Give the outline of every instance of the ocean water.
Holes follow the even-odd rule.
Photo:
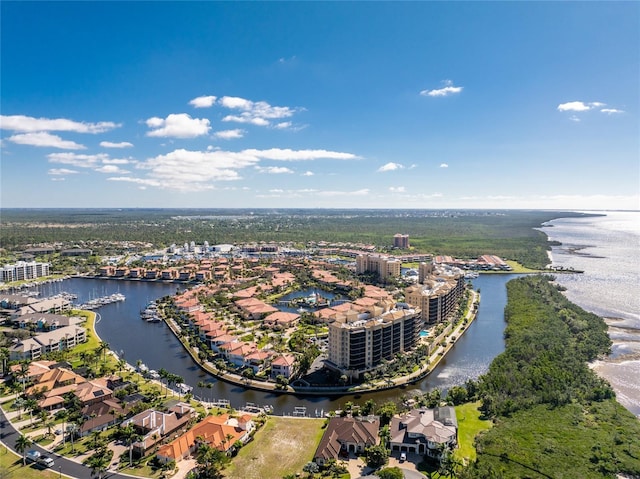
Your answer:
[[[613,345],[610,357],[593,363],[594,370],[609,381],[616,392],[619,402],[640,418],[640,212],[585,212],[599,214],[603,216],[579,218],[565,218],[551,221],[542,229],[550,239],[562,242],[561,246],[553,247],[550,255],[553,265],[585,271],[581,274],[557,274],[557,282],[567,288],[566,295],[570,300],[585,309],[605,318]]]

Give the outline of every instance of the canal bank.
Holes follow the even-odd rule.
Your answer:
[[[465,317],[458,320],[456,325],[445,328],[447,329],[432,341],[437,345],[430,353],[427,360],[415,371],[407,375],[354,386],[336,387],[296,387],[290,386],[282,387],[274,383],[247,378],[227,371],[221,371],[210,362],[201,360],[199,356],[199,349],[191,346],[181,334],[180,326],[173,319],[163,318],[167,325],[192,359],[201,369],[221,380],[232,384],[250,389],[281,394],[320,396],[334,395],[339,396],[353,394],[360,394],[393,389],[415,383],[429,375],[466,331],[476,317],[480,296],[478,292],[471,290]]]
[[[361,393],[315,396],[298,393],[282,394],[272,391],[259,391],[217,379],[195,363],[171,330],[162,323],[148,323],[140,319],[140,312],[149,302],[175,293],[178,285],[76,278],[41,286],[39,290],[43,297],[66,291],[78,295],[78,302],[118,292],[126,295],[127,300],[101,307],[98,311],[101,318],[95,328],[101,340],[109,344],[111,349],[132,365],[139,360],[154,370],[164,369],[183,378],[185,383],[195,388],[193,394],[211,403],[223,398],[238,410],[248,403],[273,406],[275,415],[292,415],[296,408],[305,407],[308,415],[342,408],[346,402],[358,404],[370,398],[379,403],[390,401],[400,402],[404,395],[426,392],[437,388],[443,391],[477,377],[485,372],[493,358],[504,350],[504,308],[506,304],[506,282],[520,275],[510,274],[495,275],[482,275],[472,281],[474,290],[481,289],[482,298],[475,319],[427,376],[412,383],[390,389]]]

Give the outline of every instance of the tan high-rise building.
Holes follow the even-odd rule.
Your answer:
[[[377,272],[381,282],[387,282],[389,278],[396,277],[400,277],[401,271],[401,261],[397,259],[382,255],[360,255],[356,257],[356,273],[361,274],[367,272]]]
[[[459,299],[464,295],[465,287],[464,276],[460,273],[455,273],[445,274],[436,271],[433,275],[433,269],[429,268],[426,263],[422,263],[419,270],[420,276],[420,284],[414,285],[405,289],[405,301],[411,305],[418,307],[421,311],[421,319],[426,323],[434,323],[444,321],[457,311]]]
[[[365,372],[375,369],[384,360],[392,360],[396,354],[406,352],[417,346],[422,323],[420,319],[420,310],[416,308],[395,308],[376,316],[366,313],[339,316],[329,325],[328,356],[327,366],[352,378],[357,378]]]
[[[404,249],[409,249],[410,246],[409,241],[409,235],[407,234],[399,234],[399,233],[394,235],[394,246],[395,248]]]

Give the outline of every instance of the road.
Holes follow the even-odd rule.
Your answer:
[[[49,451],[35,444],[28,448],[37,450],[43,455],[47,455],[54,459],[55,463],[51,471],[57,471],[61,475],[73,478],[84,479],[93,479],[91,473],[91,469],[77,462],[63,457]],[[3,410],[0,407],[0,441],[17,454],[15,447],[16,441],[20,434],[7,418]],[[134,476],[116,473],[109,471],[102,475],[103,479],[129,479]]]

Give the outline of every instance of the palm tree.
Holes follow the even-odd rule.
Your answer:
[[[0,362],[2,369],[2,373],[3,377],[6,373],[7,367],[7,361],[9,358],[9,352],[8,348],[4,347],[0,347]]]
[[[33,412],[37,410],[38,408],[38,404],[36,400],[32,398],[30,398],[26,400],[25,405],[25,409],[29,411],[31,423],[32,426],[33,424]]]
[[[69,432],[72,446],[71,448],[72,452],[75,452],[74,438],[75,434],[79,428],[77,424],[72,422],[68,424],[67,429]]]
[[[91,476],[97,475],[98,479],[102,479],[103,473],[107,471],[110,461],[105,454],[95,454],[88,460],[88,465],[91,469]]]
[[[109,348],[109,344],[107,342],[101,341],[97,349],[98,354],[102,353],[103,355],[103,365],[106,364],[106,353]]]
[[[30,447],[32,443],[31,439],[24,435],[20,435],[17,439],[15,445],[15,450],[22,454],[23,460],[23,466],[26,466],[26,450]]]
[[[24,393],[26,388],[25,383],[26,385],[26,380],[29,376],[29,363],[26,361],[21,361],[20,363],[20,367],[16,374],[18,378],[22,379],[22,392]]]
[[[170,374],[166,369],[162,368],[158,371],[158,372],[160,379],[161,385],[164,385],[163,380],[167,380],[167,386],[168,384],[168,379]],[[165,398],[167,394],[167,391],[165,388]]]
[[[135,441],[138,437],[134,428],[132,424],[130,423],[121,430],[123,436],[126,440],[129,450],[129,467],[133,466],[132,465],[132,446]]]
[[[63,443],[63,447],[66,443],[66,420],[69,416],[69,412],[65,409],[60,410],[56,415],[58,418],[62,419],[62,429]]]

